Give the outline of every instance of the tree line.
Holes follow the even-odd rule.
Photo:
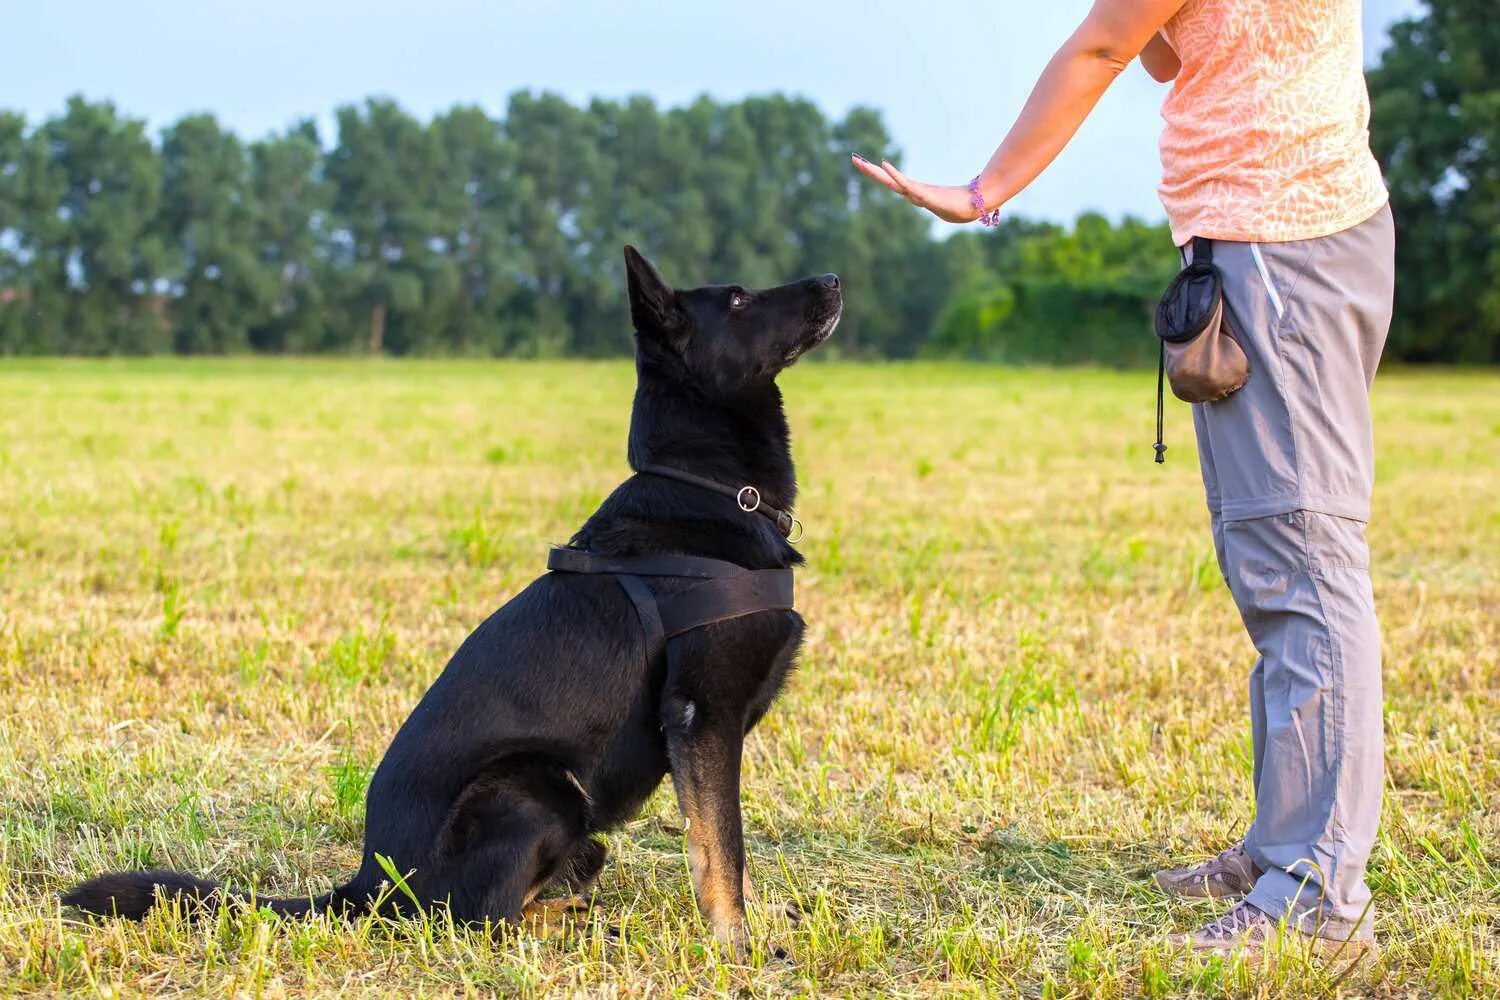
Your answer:
[[[645,97],[576,106],[555,95],[519,92],[496,118],[475,107],[456,107],[424,121],[384,98],[341,108],[328,144],[310,121],[247,143],[208,114],[188,115],[156,135],[111,104],[74,97],[60,114],[39,123],[0,111],[0,354],[72,354],[286,352],[536,356],[620,354],[629,349],[619,253],[626,241],[645,248],[672,281],[772,284],[805,274],[837,269],[850,292],[837,350],[858,357],[950,356],[1020,362],[1144,364],[1155,360],[1150,311],[1177,265],[1166,227],[1087,214],[1066,227],[1011,217],[993,233],[971,229],[939,239],[920,212],[848,170],[847,151],[897,158],[879,113],[858,107],[836,121],[805,100],[776,95],[661,109]],[[1400,27],[1371,82],[1377,150],[1391,183],[1401,236],[1398,315],[1389,353],[1411,361],[1500,362],[1500,117],[1500,41],[1479,0],[1442,0]]]
[[[768,284],[837,267],[852,288],[845,348],[861,355],[911,355],[944,290],[926,287],[910,263],[936,252],[923,219],[896,198],[856,184],[838,151],[855,147],[887,151],[890,143],[878,115],[859,109],[834,123],[809,102],[776,96],[725,104],[706,99],[664,111],[644,97],[577,107],[552,94],[515,94],[498,120],[473,107],[458,107],[423,121],[383,98],[339,109],[335,140],[326,148],[311,122],[247,144],[207,113],[185,117],[153,139],[145,125],[106,103],[73,98],[60,115],[32,126],[13,113],[0,117],[0,350],[13,353],[108,353],[278,351],[517,355],[615,355],[630,347],[623,304],[620,248],[627,241],[644,247],[670,277],[691,284],[716,279]]]

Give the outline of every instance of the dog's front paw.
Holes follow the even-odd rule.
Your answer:
[[[714,921],[714,937],[722,952],[736,962],[742,962],[749,956],[750,944],[748,926],[743,918]]]

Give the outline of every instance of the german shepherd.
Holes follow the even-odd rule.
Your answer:
[[[548,573],[510,600],[468,636],[396,734],[372,779],[367,798],[362,864],[350,881],[315,899],[256,899],[277,914],[403,912],[446,907],[457,921],[497,924],[518,921],[545,889],[585,892],[603,866],[607,847],[595,836],[630,819],[669,771],[687,824],[690,867],[699,906],[717,938],[739,950],[745,943],[744,906],[748,890],[740,801],[741,744],[779,692],[799,650],[805,623],[794,610],[768,610],[696,628],[668,640],[665,656],[652,656],[636,609],[618,581],[608,576]],[[720,484],[754,484],[767,506],[789,511],[795,498],[795,474],[777,375],[831,334],[843,311],[839,280],[831,273],[760,291],[732,285],[673,290],[644,257],[627,245],[625,255],[638,376],[627,449],[632,469],[665,465]],[[749,570],[788,569],[803,561],[771,519],[747,515],[741,502],[688,483],[639,473],[621,483],[574,535],[569,547],[607,557],[694,556],[726,561]],[[105,873],[64,894],[63,902],[95,914],[141,919],[159,899],[213,907],[230,895],[219,884],[175,871]],[[658,597],[683,583],[655,577],[649,585]],[[403,881],[394,892],[386,868]]]

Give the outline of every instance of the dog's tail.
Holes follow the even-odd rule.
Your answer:
[[[160,870],[143,871],[107,873],[82,882],[60,897],[64,904],[98,915],[140,920],[158,903],[182,904],[190,911],[212,911],[228,900],[252,903],[283,916],[296,916],[333,911],[343,915],[355,915],[362,907],[346,893],[345,886],[320,896],[304,898],[251,897],[229,892],[219,883],[180,872]]]

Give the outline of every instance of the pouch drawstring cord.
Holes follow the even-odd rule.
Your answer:
[[[1156,464],[1163,464],[1165,460],[1164,456],[1167,448],[1163,441],[1164,395],[1164,374],[1165,342],[1161,341],[1159,345],[1158,379],[1156,397],[1156,440],[1154,446]]]

